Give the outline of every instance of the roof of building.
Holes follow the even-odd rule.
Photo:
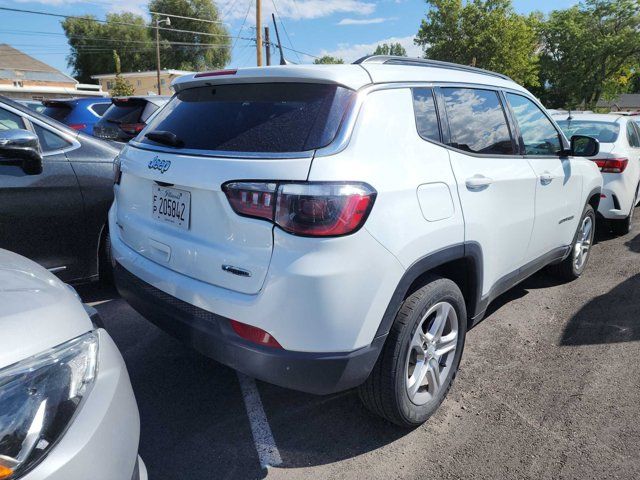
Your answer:
[[[76,80],[60,71],[14,48],[7,44],[0,44],[0,78],[11,80],[24,80],[78,84]]]
[[[130,77],[153,76],[157,76],[157,70],[151,71],[129,72],[119,74],[124,78]],[[178,76],[191,74],[196,73],[191,71],[175,70],[169,69],[160,70],[161,74],[176,75]],[[115,78],[116,74],[114,73],[110,73],[108,74],[104,74],[94,75],[90,77],[93,79],[108,79]]]
[[[599,100],[597,104],[598,107],[613,107],[615,106],[619,108],[640,108],[640,94],[621,94],[618,98],[611,100]]]

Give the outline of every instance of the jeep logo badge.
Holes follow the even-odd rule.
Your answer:
[[[167,160],[163,160],[161,159],[156,155],[153,159],[149,161],[148,166],[149,169],[154,169],[158,170],[163,174],[169,169],[171,165],[171,161]]]

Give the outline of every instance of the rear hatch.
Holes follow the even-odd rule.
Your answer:
[[[66,121],[73,108],[73,104],[68,101],[50,100],[44,100],[42,104],[46,107],[42,112],[43,114],[60,122],[66,124]]]
[[[237,180],[253,180],[306,181],[314,151],[333,140],[347,107],[356,92],[337,85],[309,83],[254,83],[198,86],[181,90],[121,154],[121,178],[117,193],[117,214],[121,237],[126,244],[144,256],[173,270],[210,284],[249,294],[257,293],[261,289],[269,266],[273,245],[273,224],[267,220],[243,217],[234,212],[222,188],[226,182]],[[267,198],[258,194],[255,202],[268,202]]]

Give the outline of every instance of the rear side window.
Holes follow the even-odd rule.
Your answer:
[[[535,103],[523,96],[515,94],[507,93],[506,96],[516,118],[520,131],[524,145],[525,155],[534,156],[541,156],[558,155],[561,149],[560,135],[552,123]]]
[[[110,103],[97,103],[92,105],[91,106],[91,110],[97,114],[99,116],[103,116],[104,114],[111,105]]]
[[[506,117],[497,92],[488,90],[465,88],[442,88],[451,137],[450,144],[454,148],[473,153],[481,154],[510,155],[515,153]]]
[[[25,129],[25,125],[21,117],[18,115],[2,108],[0,108],[0,131],[5,130],[21,129]]]
[[[629,145],[632,147],[640,147],[640,139],[636,130],[634,126],[632,121],[628,121],[630,122],[627,122],[627,134]]]
[[[419,134],[424,139],[439,142],[441,141],[440,131],[439,127],[437,113],[432,88],[415,88],[413,91],[413,103],[417,129]]]
[[[42,113],[47,116],[56,120],[64,123],[66,118],[72,110],[70,106],[64,105],[51,105],[46,107]]]
[[[292,83],[271,83],[267,84],[239,84],[197,87],[177,93],[157,116],[153,118],[147,131],[167,131],[172,133],[181,141],[183,148],[201,150],[251,152],[298,152],[316,149],[328,145],[335,136],[348,104],[356,93],[351,90],[335,85]],[[147,138],[143,138],[142,143],[157,144]]]
[[[61,137],[44,128],[37,124],[33,124],[35,132],[39,139],[41,148],[44,153],[60,150],[65,148],[71,145],[71,144]]]

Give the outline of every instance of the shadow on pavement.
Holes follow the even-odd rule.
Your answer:
[[[564,346],[570,346],[640,341],[640,273],[636,275],[626,280],[605,294],[594,298],[578,311],[570,320],[564,330],[560,344]]]
[[[629,249],[629,250],[635,253],[640,253],[640,234],[639,234],[627,242],[625,242],[625,247],[626,245]]]

